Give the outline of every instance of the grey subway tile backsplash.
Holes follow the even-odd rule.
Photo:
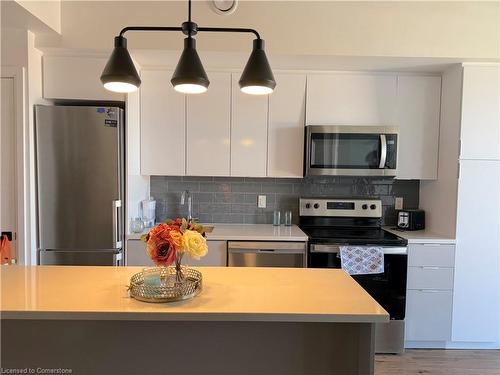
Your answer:
[[[350,177],[328,176],[308,177],[301,179],[271,178],[207,177],[151,176],[151,194],[157,201],[157,220],[161,221],[179,216],[187,216],[187,206],[180,205],[181,191],[188,190],[193,193],[193,216],[206,223],[260,223],[271,224],[273,220],[273,211],[279,209],[284,217],[284,211],[291,210],[294,224],[298,222],[298,197],[377,198],[383,201],[383,222],[387,225],[394,225],[396,221],[396,213],[394,207],[394,197],[399,196],[404,197],[404,208],[417,208],[419,203],[419,180],[395,180],[391,178],[371,177]],[[266,208],[258,208],[257,203],[258,195],[266,195]]]

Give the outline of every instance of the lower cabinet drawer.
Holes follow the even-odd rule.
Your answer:
[[[410,341],[447,341],[451,339],[452,298],[452,290],[407,290],[407,296],[405,326],[405,340]]]
[[[429,266],[450,267],[454,267],[455,245],[433,244],[410,244],[408,247],[408,266]]]
[[[408,267],[407,285],[407,289],[428,289],[449,290],[453,289],[453,268],[446,268],[427,266],[422,266],[418,267]]]

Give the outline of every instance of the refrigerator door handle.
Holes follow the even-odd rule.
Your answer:
[[[121,200],[116,200],[112,201],[112,209],[113,231],[113,247],[119,249],[117,248],[122,248],[121,233],[120,229],[119,210],[121,208],[122,204]]]

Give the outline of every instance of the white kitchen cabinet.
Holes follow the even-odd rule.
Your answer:
[[[146,244],[139,239],[127,239],[126,258],[126,266],[135,266],[152,267],[155,265],[149,257],[146,251]]]
[[[451,332],[452,290],[442,290],[422,289],[420,290],[408,290],[407,295],[407,302],[405,326],[405,340],[410,341],[446,341],[450,340]]]
[[[186,174],[192,176],[230,176],[231,100],[231,73],[209,72],[210,82],[209,90],[204,94],[191,95],[187,97],[187,133]]]
[[[436,266],[422,266],[418,267],[408,267],[407,284],[407,288],[419,290],[424,289],[449,290],[453,290],[453,268],[444,268]]]
[[[223,267],[227,266],[227,241],[208,240],[207,243],[208,247],[208,251],[207,255],[199,260],[195,260],[188,257],[184,263],[190,266],[196,267],[205,266],[214,266]]]
[[[462,108],[461,131],[461,144],[460,159],[489,159],[500,160],[500,66],[465,66],[463,70]]]
[[[109,91],[104,88],[100,80],[101,75],[107,61],[107,58],[80,56],[55,56],[45,55],[43,58],[43,97],[47,99],[91,100],[102,100],[107,101],[112,100],[121,101],[125,101],[125,95]]]
[[[362,125],[395,126],[395,106],[397,95],[397,78],[395,74],[336,73],[331,74],[311,74],[307,76],[307,92],[306,125]]]
[[[430,347],[444,347],[443,343],[451,340],[453,287],[455,246],[446,244],[410,244],[408,248],[408,264],[407,293],[405,323],[405,333],[406,347],[420,347],[417,342],[424,342],[427,348],[429,342],[438,342]]]
[[[449,244],[439,244],[427,243],[425,244],[410,244],[408,252],[408,265],[411,267],[415,267],[430,266],[446,268],[453,268],[455,263],[455,245]]]
[[[304,149],[304,132],[306,104],[305,102],[306,90],[306,76],[302,74],[276,74],[275,78],[277,82],[277,86],[275,90],[269,97],[269,118],[268,141],[268,177],[303,177]]]
[[[173,72],[164,70],[142,70],[141,75],[142,84],[140,89],[141,147],[141,175],[168,175],[181,176],[185,174],[186,144],[186,123],[185,112],[186,100],[185,95],[179,93],[174,90],[170,82]]]
[[[400,128],[399,143],[399,152],[396,179],[436,179],[438,170],[438,154],[441,86],[441,76],[399,76],[396,107],[396,126]]]
[[[238,82],[239,75],[232,74],[232,86],[231,133],[231,158],[230,162],[231,168],[231,176],[252,177],[266,177],[268,129],[268,95],[249,95],[241,92]]]
[[[457,241],[453,303],[453,322],[452,337],[453,341],[472,342],[491,342],[500,341],[499,329],[500,301],[500,161],[461,160],[460,165],[458,189],[457,232]]]

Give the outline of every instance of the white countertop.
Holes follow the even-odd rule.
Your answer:
[[[203,275],[203,291],[193,299],[174,303],[146,303],[130,298],[126,287],[132,275],[141,271],[143,267],[77,266],[0,266],[1,293],[0,314],[2,319],[146,320],[235,321],[332,322],[367,323],[388,321],[389,315],[356,281],[340,269],[207,267],[199,268]]]
[[[289,227],[281,225],[282,226],[274,226],[270,224],[216,224],[207,224],[215,227],[211,233],[207,233],[207,240],[218,240],[235,241],[239,240],[244,241],[307,241],[308,237],[296,224]],[[137,234],[131,234],[127,235],[127,239],[140,239],[141,233]]]
[[[394,225],[390,227],[384,227],[383,229],[407,240],[409,244],[419,244],[429,244],[433,243],[440,244],[455,244],[456,240],[453,238],[435,233],[427,229],[414,231],[404,231],[395,229]]]

